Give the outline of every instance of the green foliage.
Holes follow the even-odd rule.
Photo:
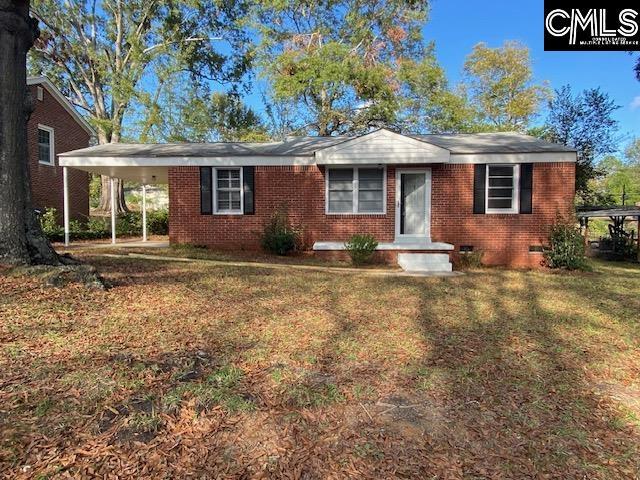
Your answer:
[[[193,87],[187,88],[178,84],[172,89],[168,87],[158,101],[165,105],[164,114],[150,123],[147,117],[143,122],[141,137],[145,140],[151,139],[172,142],[188,142],[239,141],[253,142],[270,140],[269,136],[260,116],[252,109],[246,106],[237,94],[216,92],[209,94],[206,88]]]
[[[618,150],[618,139],[616,133],[618,123],[613,117],[614,112],[620,108],[608,94],[602,92],[598,89],[588,89],[574,95],[570,86],[566,85],[555,91],[555,98],[550,101],[548,105],[549,112],[542,137],[547,140],[565,145],[577,150],[576,183],[576,192],[582,199],[583,203],[587,203],[590,192],[589,180],[596,178],[602,174],[595,166],[595,161],[605,155],[611,154]]]
[[[90,208],[97,208],[100,202],[101,188],[101,179],[100,175],[91,175],[89,186],[89,200]]]
[[[85,223],[74,220],[69,221],[70,240],[93,240],[111,237],[110,219],[102,217],[91,217]],[[142,217],[140,212],[130,212],[119,215],[116,222],[116,234],[120,236],[140,236],[142,232]],[[48,208],[40,217],[41,226],[45,235],[51,241],[62,241],[64,237],[64,228],[57,223],[55,208]],[[158,235],[168,235],[168,214],[167,210],[148,211],[147,218],[148,233]]]
[[[549,246],[544,253],[545,261],[550,268],[565,268],[571,270],[586,268],[585,248],[584,241],[579,228],[574,222],[560,219],[552,226],[549,238]]]
[[[62,241],[64,238],[64,228],[58,223],[56,209],[54,208],[46,208],[44,212],[40,216],[40,222],[43,232],[48,239],[53,242],[58,241]]]
[[[635,242],[630,238],[622,236],[608,236],[608,235],[600,239],[599,244],[599,254],[605,258],[614,260],[635,259],[637,258],[637,248]]]
[[[243,376],[243,371],[233,365],[226,365],[221,367],[202,382],[185,383],[168,392],[164,397],[162,403],[165,410],[171,411],[176,410],[185,399],[194,399],[197,407],[201,409],[207,409],[216,405],[221,405],[228,411],[233,412],[254,410],[255,404],[250,400],[245,398],[237,392]]]
[[[31,5],[34,15],[39,18],[40,36],[30,53],[30,74],[46,74],[63,92],[68,93],[89,113],[91,123],[97,129],[100,143],[121,141],[124,116],[138,106],[142,106],[158,118],[162,116],[162,109],[157,103],[160,93],[168,85],[192,82],[202,85],[212,80],[226,85],[238,82],[247,71],[249,64],[248,30],[239,27],[247,12],[247,5],[243,2],[212,2],[197,0],[164,2],[103,0],[99,2],[69,2],[61,0],[34,0]],[[224,37],[224,47],[211,39]]]
[[[262,247],[269,252],[279,255],[286,255],[297,248],[301,240],[301,229],[292,227],[289,222],[287,213],[285,208],[280,208],[271,215],[270,221],[265,226],[261,241]]]
[[[482,267],[482,260],[484,253],[482,250],[475,250],[471,252],[460,252],[459,257],[458,266],[462,269],[476,269]]]
[[[85,231],[87,239],[96,239],[105,238],[110,236],[110,227],[107,223],[107,220],[103,218],[99,218],[91,217],[87,222]]]
[[[119,236],[138,236],[142,234],[142,215],[138,212],[127,212],[122,214],[118,215],[116,222],[116,234]]]
[[[362,265],[370,261],[378,245],[378,243],[372,234],[356,234],[351,236],[347,242],[345,242],[345,248],[349,255],[352,261],[356,265]]]
[[[486,124],[488,130],[524,130],[539,108],[542,101],[550,95],[547,86],[534,84],[529,49],[520,43],[509,41],[499,48],[490,48],[483,43],[477,44],[465,62],[464,68],[473,105],[477,109],[480,121]]]
[[[354,2],[347,0],[310,2],[273,0],[257,3],[255,10],[255,25],[262,36],[258,51],[264,75],[272,86],[272,93],[276,102],[292,102],[300,114],[300,122],[305,130],[310,130],[322,136],[365,131],[372,127],[395,126],[402,105],[399,99],[400,84],[397,66],[400,60],[406,58],[420,58],[424,50],[421,35],[421,29],[428,10],[428,2],[410,2],[395,0],[380,2],[369,0]]]
[[[593,202],[597,205],[633,205],[640,201],[640,163],[636,164],[630,159],[625,162],[614,156],[607,156],[597,164],[597,169],[603,176],[599,178],[592,180],[589,186],[590,190],[595,194],[599,194],[601,198],[608,200],[608,202]]]
[[[168,235],[169,231],[169,217],[168,210],[162,209],[163,210],[158,210],[147,212],[147,225],[149,233],[155,235]]]
[[[453,91],[449,89],[445,72],[436,60],[433,48],[429,48],[420,59],[405,59],[399,63],[398,77],[402,85],[401,97],[399,101],[404,103],[402,123],[404,128],[409,131],[421,133],[426,132],[432,133],[447,132],[465,132],[472,131],[476,116],[476,112],[469,103],[464,92],[460,89]]]

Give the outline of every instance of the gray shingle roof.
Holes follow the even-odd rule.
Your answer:
[[[340,143],[348,139],[350,137],[296,137],[296,138],[281,142],[250,143],[240,142],[190,143],[144,144],[124,143],[99,145],[68,153],[66,156],[83,157],[137,156],[142,157],[223,157],[246,156],[312,156],[317,150]]]
[[[496,153],[533,153],[556,152],[575,152],[575,150],[560,144],[551,143],[532,136],[514,132],[499,132],[495,133],[457,134],[448,134],[412,135],[413,138],[444,148],[455,154]]]
[[[137,157],[225,157],[248,156],[276,156],[280,157],[299,156],[313,156],[316,151],[347,141],[353,137],[294,137],[282,142],[248,143],[240,142],[154,144],[129,144],[125,143],[100,145],[61,154],[61,156],[88,157],[109,157],[114,156]],[[527,135],[516,133],[481,133],[477,134],[411,135],[412,138],[444,148],[453,153],[522,153],[567,152],[576,151],[561,145],[547,142]]]

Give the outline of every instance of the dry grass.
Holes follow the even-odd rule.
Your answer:
[[[72,285],[59,289],[42,287],[36,279],[0,274],[0,474],[8,478],[120,477],[125,478],[275,478],[511,478],[534,477],[581,478],[637,478],[640,471],[640,348],[639,343],[640,267],[597,263],[592,274],[572,274],[487,270],[447,279],[393,278],[317,272],[84,256],[114,285],[109,291],[91,291]]]

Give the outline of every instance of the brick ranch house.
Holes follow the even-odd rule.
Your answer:
[[[259,143],[170,144],[143,145],[137,144],[102,145],[61,155],[61,165],[145,183],[169,183],[170,242],[203,245],[218,249],[259,249],[262,229],[274,211],[286,205],[290,221],[303,227],[305,246],[317,254],[327,256],[344,255],[344,243],[353,233],[371,233],[379,242],[379,255],[410,270],[448,270],[462,252],[482,250],[486,265],[537,266],[541,261],[540,251],[557,216],[573,213],[576,151],[518,133],[499,133],[407,136],[382,129],[357,137],[296,137],[283,142]]]
[[[29,168],[33,204],[36,209],[43,211],[47,208],[56,208],[58,219],[62,224],[63,208],[63,168],[59,165],[58,154],[88,147],[95,133],[70,102],[46,77],[28,77],[27,83],[35,108],[29,119],[27,127],[29,159]],[[89,175],[85,171],[74,169],[68,171],[70,219],[85,221],[89,215]]]

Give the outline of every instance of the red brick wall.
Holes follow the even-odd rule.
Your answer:
[[[439,165],[432,167],[432,203],[431,236],[434,241],[442,241],[454,244],[456,253],[461,245],[471,245],[484,252],[483,262],[490,265],[537,266],[542,260],[542,255],[538,253],[529,253],[529,246],[545,244],[549,231],[549,227],[555,222],[557,214],[566,215],[573,211],[575,175],[575,163],[536,163],[533,168],[533,214],[473,214],[473,184],[474,166],[470,164],[459,164]],[[457,253],[452,258],[457,259]]]
[[[259,238],[265,224],[274,210],[287,203],[290,221],[304,225],[305,244],[309,247],[316,241],[343,241],[355,233],[371,233],[381,242],[392,242],[395,235],[395,166],[387,167],[387,215],[325,215],[324,168],[315,166],[269,167],[256,167],[255,180],[255,215],[200,215],[199,169],[195,167],[175,167],[169,169],[170,221],[170,239],[172,243],[189,243],[223,249],[259,249]],[[542,245],[557,213],[568,213],[573,206],[574,163],[543,163],[534,165],[533,192],[534,213],[529,215],[476,215],[472,214],[473,188],[473,165],[432,165],[432,193],[431,240],[455,244],[457,250],[460,245],[471,245],[484,251],[484,261],[489,264],[535,266],[541,261],[540,255],[528,253],[529,245]]]
[[[43,86],[43,101],[37,100],[36,85],[29,86],[35,103],[35,109],[28,122],[28,136],[29,162],[32,190],[33,207],[41,209],[52,207],[57,210],[59,222],[62,222],[63,204],[63,168],[59,166],[57,155],[61,153],[89,146],[90,135],[85,131],[53,96]],[[71,168],[68,170],[69,184],[70,218],[78,220],[85,220],[89,214],[89,175],[85,172]],[[54,166],[40,164],[38,158],[38,124],[53,128],[56,158]]]

